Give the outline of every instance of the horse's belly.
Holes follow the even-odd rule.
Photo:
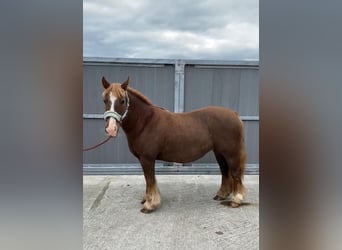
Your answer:
[[[202,157],[211,150],[212,150],[212,144],[209,142],[205,142],[203,143],[195,143],[191,144],[181,143],[178,145],[166,145],[164,150],[158,155],[158,159],[170,162],[174,162],[185,163],[191,162],[197,160]]]

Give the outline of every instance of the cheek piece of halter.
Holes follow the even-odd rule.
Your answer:
[[[129,105],[129,98],[127,92],[128,91],[125,91],[126,103],[126,108],[125,112],[121,115],[115,111],[109,111],[109,110],[104,113],[104,117],[105,121],[108,117],[113,117],[114,119],[120,123],[121,123],[123,119],[127,116]]]

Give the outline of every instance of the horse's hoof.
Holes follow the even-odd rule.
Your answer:
[[[221,197],[217,195],[212,199],[219,201],[225,200],[226,199]]]
[[[230,205],[232,208],[236,208],[240,206],[240,204],[233,201],[231,201]]]
[[[143,213],[147,214],[153,212],[153,210],[149,210],[145,208],[142,208],[140,211]]]

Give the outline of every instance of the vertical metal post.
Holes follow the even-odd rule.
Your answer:
[[[184,75],[185,61],[180,60],[176,60],[175,63],[175,97],[174,108],[174,112],[179,113],[185,112],[184,111]]]
[[[180,60],[176,60],[175,63],[175,93],[174,112],[176,113],[180,113],[184,112],[184,75],[185,61]],[[184,164],[174,162],[173,165],[177,168],[177,172],[179,172],[181,167]]]

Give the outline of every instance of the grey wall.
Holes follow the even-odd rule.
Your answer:
[[[84,125],[83,129],[84,147],[96,144],[105,137],[103,116],[104,106],[101,95],[102,89],[101,79],[103,75],[111,82],[123,82],[129,74],[131,78],[130,86],[140,91],[150,99],[155,104],[174,112],[190,111],[204,106],[215,105],[226,107],[238,111],[245,123],[245,136],[247,148],[247,171],[252,172],[258,172],[259,154],[259,114],[258,110],[259,96],[258,62],[244,61],[216,61],[182,60],[127,59],[92,58],[84,58],[83,69],[83,113]],[[141,171],[138,162],[129,151],[124,133],[120,131],[117,138],[96,149],[83,153],[84,173],[136,173]],[[212,153],[208,153],[206,156],[194,162],[192,166],[180,166],[180,164],[172,164],[160,162],[156,165],[157,172],[174,173],[220,173]]]
[[[84,76],[83,99],[83,110],[84,114],[104,114],[104,105],[102,99],[102,93],[103,89],[101,81],[102,76],[105,76],[108,81],[113,82],[123,82],[129,75],[131,79],[130,86],[137,89],[150,98],[152,102],[173,111],[174,103],[174,67],[171,65],[166,65],[152,64],[148,65],[124,64],[113,64],[109,65],[104,63],[94,64],[85,62],[83,72]],[[127,142],[124,134],[121,130],[116,140],[111,140],[100,148],[83,154],[83,161],[88,164],[111,163],[138,163],[135,157],[129,152]],[[104,129],[104,119],[84,119],[84,126],[83,131],[84,145],[92,145],[96,144],[105,136]]]
[[[258,72],[257,68],[249,68],[225,66],[216,67],[209,65],[190,65],[185,67],[185,97],[184,110],[189,111],[210,105],[223,106],[238,111],[241,116],[258,116],[259,91],[258,82]],[[244,120],[245,130],[245,138],[248,156],[247,163],[259,163],[258,142],[258,121],[251,121],[245,118]],[[201,163],[210,163],[215,162],[215,158],[212,152],[196,162]]]

